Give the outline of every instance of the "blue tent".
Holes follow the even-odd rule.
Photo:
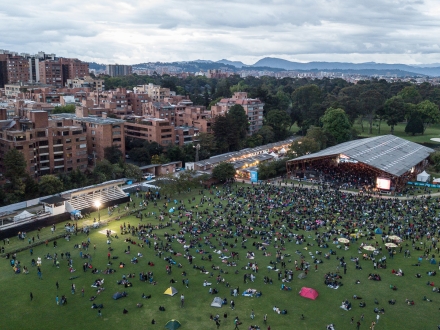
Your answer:
[[[173,213],[174,212],[174,208],[170,208],[169,211],[169,213]]]
[[[126,297],[127,293],[125,292],[117,292],[113,295],[113,299],[117,300],[123,297]]]
[[[437,263],[435,259],[433,257],[430,261],[430,264],[436,265]]]
[[[383,232],[380,228],[376,228],[375,233],[376,234],[382,234]]]

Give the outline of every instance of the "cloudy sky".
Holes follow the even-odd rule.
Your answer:
[[[247,64],[252,64],[261,58],[269,56],[300,62],[325,61],[369,62],[421,64],[428,63],[440,63],[440,1],[436,0],[134,0],[127,1],[109,0],[23,0],[15,2],[10,0],[6,6],[0,6],[0,49],[20,52],[35,53],[39,51],[101,63],[132,64],[153,61],[182,61],[199,59],[214,60],[226,59],[242,61]]]

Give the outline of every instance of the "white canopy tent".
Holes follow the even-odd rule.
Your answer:
[[[24,211],[19,214],[15,216],[14,216],[13,220],[16,221],[18,221],[26,219],[34,216],[35,215],[31,213],[25,210],[26,211]]]
[[[222,299],[219,297],[215,297],[212,302],[211,305],[211,307],[216,307],[221,308],[222,306]]]
[[[427,182],[429,180],[430,176],[426,171],[423,171],[423,172],[417,175],[417,181],[422,182]]]

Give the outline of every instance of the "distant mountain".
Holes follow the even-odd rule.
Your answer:
[[[245,64],[240,61],[231,61],[224,59],[218,61],[215,63],[222,63],[227,65],[231,65],[237,68],[241,68],[247,65],[245,65]]]
[[[209,60],[203,60],[199,59],[197,60],[186,62],[188,63],[192,62],[199,63],[214,63],[213,61]]]
[[[314,70],[331,71],[336,69],[343,70],[382,70],[398,70],[416,74],[435,76],[440,76],[440,66],[436,67],[432,67],[424,66],[426,67],[413,66],[402,64],[387,64],[371,62],[365,63],[356,63],[334,62],[314,62],[304,63],[294,62],[278,58],[266,57],[256,62],[253,66],[263,67],[281,68],[287,70]]]
[[[93,69],[98,71],[103,70],[107,69],[105,64],[99,64],[95,62],[89,62],[89,69]]]

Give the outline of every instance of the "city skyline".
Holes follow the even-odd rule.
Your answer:
[[[55,53],[59,56],[78,58],[82,60],[103,63],[135,64],[145,62],[161,62],[229,59],[251,64],[265,57],[276,57],[299,62],[319,61],[360,63],[365,62],[415,64],[440,63],[440,46],[436,37],[440,34],[440,4],[432,0],[375,0],[354,2],[338,0],[317,0],[312,3],[302,0],[282,0],[264,1],[256,0],[251,3],[240,0],[204,1],[200,0],[186,1],[115,1],[110,3],[99,0],[91,2],[67,0],[61,3],[52,0],[38,3],[26,0],[19,3],[11,3],[0,10],[0,49],[28,53],[42,51]]]

